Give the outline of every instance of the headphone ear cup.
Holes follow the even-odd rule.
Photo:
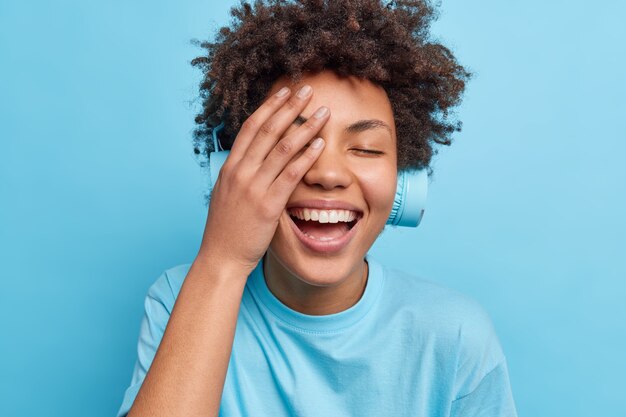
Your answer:
[[[230,152],[227,150],[225,151],[210,152],[209,157],[209,179],[210,189],[212,193],[214,187],[221,169]]]
[[[410,227],[417,227],[421,221],[424,213],[428,186],[428,175],[426,169],[419,170],[413,169],[401,170],[398,174],[396,193],[392,209],[387,224],[392,225]]]

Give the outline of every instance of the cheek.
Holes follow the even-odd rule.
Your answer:
[[[363,172],[360,176],[362,189],[365,197],[371,209],[377,209],[386,211],[387,216],[391,210],[395,196],[396,190],[397,173],[395,169],[390,169],[390,167],[382,167],[379,169],[370,169]]]

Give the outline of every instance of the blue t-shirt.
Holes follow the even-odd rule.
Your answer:
[[[454,416],[508,417],[516,415],[505,358],[489,317],[477,303],[455,292],[398,270],[384,267],[368,255],[369,273],[365,290],[360,300],[351,308],[335,314],[320,316],[305,315],[289,308],[274,296],[266,285],[262,259],[248,278],[243,295],[220,407],[220,417],[345,416],[421,416],[425,417]],[[137,358],[130,386],[125,393],[118,417],[125,416],[132,405],[156,352],[177,296],[191,265],[184,265],[167,270],[149,289],[145,302],[145,314],[140,329]]]

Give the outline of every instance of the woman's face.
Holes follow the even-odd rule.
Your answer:
[[[294,190],[280,219],[279,224],[268,251],[270,261],[277,261],[283,269],[285,275],[294,276],[304,283],[315,286],[334,286],[363,271],[364,257],[384,227],[391,210],[396,190],[397,165],[396,134],[392,108],[385,90],[369,81],[354,77],[340,78],[332,70],[306,76],[295,86],[287,78],[281,78],[273,86],[268,95],[277,92],[282,86],[288,86],[294,91],[306,84],[313,86],[313,96],[300,116],[307,119],[322,105],[327,106],[331,113],[329,120],[318,134],[326,143],[322,153]],[[314,205],[316,201],[329,203],[333,205],[346,204],[358,211],[359,220],[349,232],[350,237],[346,243],[337,248],[321,250],[319,243],[330,236],[334,237],[346,232],[336,224],[324,224],[295,221],[290,217],[290,210]],[[318,236],[317,242],[307,241],[307,237],[299,233],[296,223],[305,228],[313,236]],[[302,120],[297,120],[285,134],[295,129]]]

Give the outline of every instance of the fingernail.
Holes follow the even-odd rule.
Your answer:
[[[312,142],[311,146],[313,149],[317,149],[321,148],[324,142],[325,141],[321,138],[317,138]]]
[[[280,89],[276,94],[277,97],[281,98],[287,95],[290,91],[291,90],[287,87],[284,87]]]
[[[324,107],[320,107],[314,114],[313,117],[317,119],[319,119],[323,118],[327,114],[329,110],[328,108],[323,106]]]
[[[312,87],[308,85],[305,85],[298,91],[297,96],[302,99],[307,98],[310,94],[312,90]]]

